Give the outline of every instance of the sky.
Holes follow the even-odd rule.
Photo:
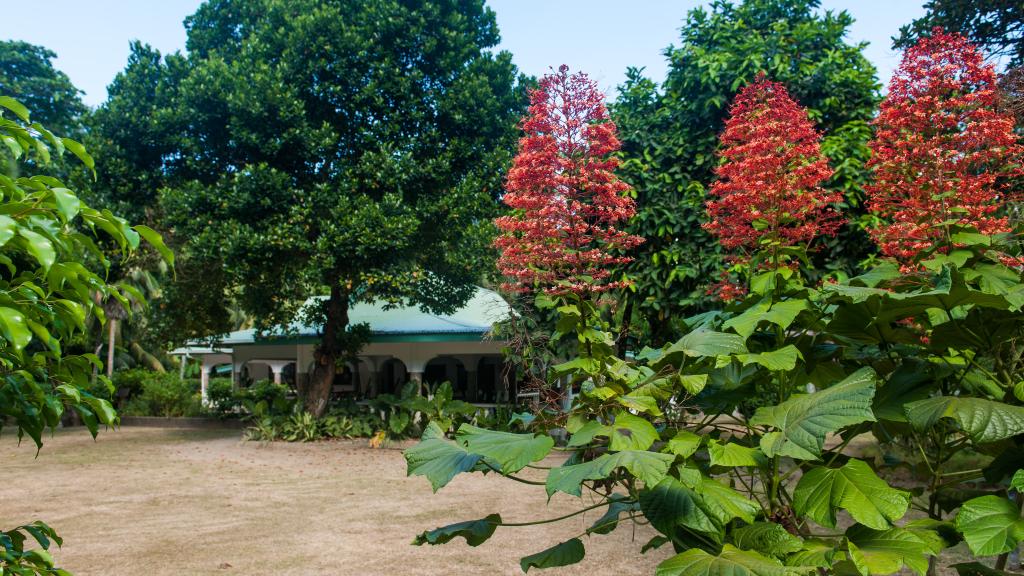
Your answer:
[[[688,9],[708,3],[700,0],[487,0],[496,13],[502,37],[501,49],[509,50],[522,72],[538,76],[563,63],[588,73],[612,97],[628,66],[645,67],[647,76],[660,82],[668,69],[662,53],[667,46],[678,43],[679,32]],[[185,49],[184,18],[202,4],[199,0],[35,0],[6,3],[0,23],[0,39],[25,41],[45,46],[58,54],[54,62],[84,93],[83,100],[94,107],[106,99],[106,87],[126,64],[131,40],[142,40],[164,53]],[[898,55],[891,50],[891,38],[901,26],[922,15],[923,0],[822,0],[822,10],[847,10],[856,20],[847,37],[850,42],[870,42],[865,54],[877,68],[884,84],[898,63]]]

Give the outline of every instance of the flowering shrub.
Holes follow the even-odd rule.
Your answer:
[[[1024,405],[1024,280],[1021,269],[1004,263],[1019,252],[1000,215],[1006,197],[971,195],[998,184],[981,173],[1012,174],[1016,168],[1002,152],[1016,145],[1008,140],[976,169],[946,170],[981,152],[950,153],[939,165],[968,188],[963,198],[939,195],[927,221],[922,173],[877,161],[876,206],[913,206],[913,217],[890,220],[920,234],[907,244],[879,232],[897,260],[884,260],[860,276],[815,288],[794,263],[807,263],[806,248],[816,236],[834,229],[833,195],[818,186],[829,175],[810,123],[780,86],[761,80],[738,97],[725,134],[710,228],[748,269],[748,293],[740,302],[685,320],[690,332],[678,340],[627,358],[617,356],[612,338],[595,319],[594,302],[568,293],[553,297],[560,317],[556,333],[580,342],[577,356],[553,367],[547,377],[579,389],[568,412],[540,412],[523,435],[462,425],[452,441],[434,426],[406,454],[409,474],[425,476],[436,491],[462,472],[492,473],[542,487],[549,497],[559,492],[589,499],[575,513],[535,522],[544,524],[593,512],[597,517],[572,537],[520,560],[522,571],[569,565],[585,558],[585,539],[609,533],[625,522],[649,525],[656,533],[640,552],[669,545],[675,552],[658,566],[657,576],[794,576],[818,574],[936,574],[946,550],[962,542],[979,561],[952,565],[961,574],[1004,575],[1010,552],[1024,540]],[[501,530],[530,523],[506,523],[498,513],[421,533],[414,544],[442,544],[459,537],[476,547]],[[914,50],[943,53],[964,48],[957,38],[938,36]],[[936,130],[915,120],[901,128],[900,138],[924,143]],[[904,87],[927,101],[933,77],[925,75]],[[857,442],[869,434],[884,448],[884,458],[871,458]],[[987,103],[962,118],[994,118]],[[904,484],[892,485],[887,479],[897,467],[906,471]],[[569,434],[559,458],[554,443],[555,432]]]
[[[634,201],[626,195],[630,187],[613,174],[619,162],[612,154],[620,148],[615,125],[609,118],[603,96],[594,82],[582,73],[570,74],[564,64],[556,73],[543,77],[531,95],[529,114],[521,124],[525,134],[508,175],[504,201],[514,212],[495,221],[502,233],[494,242],[500,253],[497,269],[509,279],[504,288],[514,291],[529,291],[540,287],[554,294],[567,291],[579,293],[600,292],[622,287],[625,282],[609,280],[609,266],[629,261],[622,253],[643,240],[617,228],[635,214]]]
[[[710,220],[703,226],[716,235],[723,248],[741,251],[748,260],[751,253],[767,248],[773,252],[785,247],[806,246],[819,235],[834,235],[842,220],[831,204],[842,201],[841,194],[823,189],[821,183],[831,177],[832,171],[820,149],[821,134],[817,133],[805,110],[791,98],[783,85],[766,79],[762,75],[756,82],[743,88],[734,101],[721,140],[721,156],[725,161],[715,169],[718,180],[713,183],[709,192],[714,199],[707,202],[707,209]]]
[[[907,50],[890,82],[889,91],[874,122],[875,136],[870,144],[872,156],[868,164],[874,174],[874,182],[868,186],[869,206],[883,221],[871,231],[883,254],[906,263],[935,248],[946,253],[956,244],[954,228],[968,228],[987,235],[1011,232],[1009,220],[999,209],[1006,203],[1007,177],[1015,174],[1022,149],[1015,134],[1013,114],[998,109],[997,79],[993,66],[985,62],[983,55],[962,36],[937,30]]]

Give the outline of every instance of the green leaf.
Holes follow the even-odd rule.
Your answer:
[[[711,477],[701,475],[699,484],[693,487],[700,496],[706,511],[723,526],[734,519],[738,518],[749,524],[754,522],[755,516],[761,512],[760,505],[721,482]],[[683,481],[687,481],[684,476]]]
[[[30,330],[21,311],[12,308],[4,307],[0,307],[0,332],[7,341],[17,350],[23,349],[32,339],[32,335]]]
[[[53,264],[56,258],[56,254],[53,246],[49,239],[31,230],[22,227],[18,229],[18,234],[24,238],[29,252],[39,263],[43,267],[44,271],[49,269]]]
[[[721,526],[714,521],[702,507],[697,493],[669,475],[655,485],[640,492],[639,503],[645,517],[656,530],[670,537],[674,534],[676,526],[683,526],[699,532],[708,533],[717,532]]]
[[[71,220],[78,214],[81,206],[81,202],[75,194],[66,188],[57,187],[51,189],[54,196],[56,206],[66,220]]]
[[[557,545],[535,554],[524,557],[520,560],[520,566],[524,573],[528,572],[531,567],[540,568],[548,568],[566,566],[580,562],[585,557],[585,550],[580,538],[573,538]]]
[[[153,229],[143,225],[137,225],[132,228],[147,241],[151,245],[155,248],[168,265],[173,266],[175,261],[174,253],[165,244],[161,235]]]
[[[644,419],[623,411],[616,414],[614,423],[608,426],[610,430],[610,449],[614,451],[635,450],[647,450],[659,437],[658,432],[650,422]]]
[[[927,557],[935,555],[927,544],[912,532],[898,527],[880,531],[856,525],[846,531],[847,543],[850,560],[863,576],[899,573],[905,566],[922,576],[927,570],[929,561]]]
[[[1024,432],[1024,408],[982,398],[949,396],[941,396],[909,403],[905,408],[907,419],[914,428],[920,431],[930,429],[942,418],[950,418],[956,421],[964,432],[974,443],[981,444],[994,442],[1015,436]]]
[[[679,382],[688,393],[692,395],[697,395],[705,388],[708,378],[708,374],[696,374],[692,375],[678,375]]]
[[[549,497],[558,491],[577,496],[581,496],[581,485],[583,481],[607,478],[614,470],[620,467],[624,468],[648,485],[655,485],[664,478],[675,457],[671,455],[638,450],[629,450],[621,452],[604,454],[593,460],[579,464],[565,465],[551,469],[546,480],[546,490]]]
[[[747,466],[758,466],[764,462],[764,455],[760,450],[731,442],[722,444],[715,440],[708,441],[708,449],[710,457],[710,462],[712,466],[724,466],[728,467]]]
[[[819,524],[832,528],[836,528],[836,509],[844,509],[858,522],[874,529],[883,530],[890,528],[890,523],[900,518],[905,514],[910,502],[910,494],[890,487],[885,481],[881,479],[862,460],[852,459],[839,468],[816,467],[802,476],[795,489],[793,506],[798,515],[807,516]]]
[[[94,160],[82,144],[69,138],[60,138],[65,147],[69,150],[95,174],[95,164]]]
[[[816,569],[812,566],[786,566],[777,560],[752,551],[741,550],[727,543],[717,557],[702,550],[694,548],[676,555],[660,563],[656,570],[656,576],[798,576],[811,573]]]
[[[820,539],[808,539],[803,542],[801,550],[790,555],[786,560],[786,565],[807,565],[822,568],[831,568],[834,561],[838,546],[837,542]]]
[[[612,532],[617,526],[621,514],[640,510],[638,503],[621,494],[612,494],[610,497],[610,503],[607,510],[591,527],[587,529],[587,534],[607,534]]]
[[[700,445],[702,437],[692,432],[684,430],[680,430],[667,443],[663,451],[677,455],[687,459],[694,454]]]
[[[758,364],[769,370],[776,371],[788,371],[795,368],[797,360],[802,358],[802,355],[794,345],[790,344],[782,348],[771,351],[759,353],[739,354],[735,355],[735,359],[742,363],[743,365]],[[731,359],[727,357],[721,357],[719,363],[719,367],[726,366]]]
[[[12,218],[5,215],[0,215],[0,246],[4,245],[15,236],[17,229],[17,222]]]
[[[735,529],[732,534],[734,545],[741,549],[754,551],[766,555],[780,558],[803,550],[803,540],[789,533],[782,525],[771,522],[754,522],[756,523]]]
[[[1019,492],[1024,492],[1024,469],[1020,469],[1013,476],[1010,483],[1010,487],[1015,490]]]
[[[675,361],[680,355],[688,357],[713,357],[725,355],[743,353],[747,351],[744,339],[740,335],[712,331],[702,328],[687,334],[666,349],[660,359],[655,364],[656,368]]]
[[[997,555],[1013,550],[1024,537],[1024,521],[1016,504],[1006,498],[990,495],[969,500],[960,509],[955,520],[955,526],[963,535],[969,547],[974,554],[981,556]]]
[[[728,320],[721,325],[723,329],[732,329],[746,340],[753,333],[761,322],[767,322],[778,326],[783,329],[788,328],[796,318],[799,313],[807,308],[807,301],[802,299],[792,299],[773,303],[769,298],[759,302],[742,313]]]
[[[831,387],[809,394],[795,394],[779,405],[758,408],[750,422],[754,426],[765,425],[780,430],[763,436],[760,443],[762,451],[770,457],[785,456],[807,460],[819,459],[826,436],[848,426],[874,420],[871,405],[875,390],[875,374],[870,368],[864,367]]]
[[[14,113],[19,118],[26,123],[30,122],[30,114],[28,109],[14,98],[7,96],[0,96],[0,105]]]
[[[425,544],[437,545],[446,543],[457,537],[463,537],[470,546],[478,546],[489,539],[494,533],[497,527],[502,521],[500,515],[492,514],[482,519],[457,523],[421,533],[415,537],[413,544],[418,546]]]
[[[553,439],[547,435],[521,434],[487,430],[464,423],[458,430],[457,439],[469,452],[483,456],[498,463],[503,473],[515,473],[530,463],[540,461],[549,454],[554,444]]]
[[[456,475],[473,469],[481,459],[480,455],[470,453],[453,442],[444,439],[444,432],[436,423],[430,422],[427,427],[420,442],[411,448],[405,450],[403,454],[407,462],[407,475],[421,475],[426,477],[430,482],[434,492],[449,483]]]

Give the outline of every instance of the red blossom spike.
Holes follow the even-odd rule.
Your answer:
[[[873,154],[867,165],[874,171],[874,182],[867,187],[870,209],[885,221],[871,232],[882,253],[908,264],[933,247],[944,253],[952,244],[949,232],[951,226],[970,227],[988,235],[1012,231],[1008,219],[999,213],[1006,200],[1006,177],[1017,170],[1015,163],[1022,153],[1013,130],[1013,116],[997,110],[996,72],[975,47],[959,34],[947,34],[938,28],[907,50],[889,85],[889,92],[874,123],[875,136],[870,145]]]
[[[820,150],[820,137],[805,110],[792,99],[782,84],[766,80],[762,75],[740,91],[730,109],[730,114],[721,137],[720,157],[725,161],[716,168],[717,179],[708,191],[712,199],[707,202],[709,221],[703,226],[717,236],[722,246],[735,254],[730,260],[744,263],[755,252],[767,246],[808,246],[818,235],[834,235],[842,220],[832,205],[842,200],[841,194],[823,189],[820,184],[833,174]]]
[[[615,124],[610,120],[601,91],[584,73],[569,74],[564,64],[557,72],[542,78],[537,89],[531,92],[531,106],[521,125],[525,134],[506,181],[504,201],[514,212],[495,221],[501,233],[494,242],[500,253],[497,269],[509,279],[503,288],[521,292],[542,289],[549,293],[584,293],[600,292],[624,286],[624,282],[610,280],[611,266],[631,260],[622,253],[642,242],[642,238],[628,234],[619,227],[635,214],[634,200],[626,195],[631,188],[614,174],[620,160],[612,156],[620,147]]]

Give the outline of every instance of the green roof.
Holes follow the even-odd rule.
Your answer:
[[[467,341],[478,340],[491,331],[495,323],[507,319],[510,313],[510,306],[502,297],[493,291],[478,287],[475,293],[463,307],[449,315],[439,315],[428,313],[415,306],[386,308],[384,303],[359,303],[349,307],[349,324],[368,323],[371,333],[370,342],[404,342]],[[314,343],[320,339],[320,327],[294,323],[289,330],[275,329],[261,336],[253,329],[232,332],[225,337],[217,340],[218,345]],[[310,305],[314,299],[321,300],[326,297],[322,296],[308,300],[305,306]]]

